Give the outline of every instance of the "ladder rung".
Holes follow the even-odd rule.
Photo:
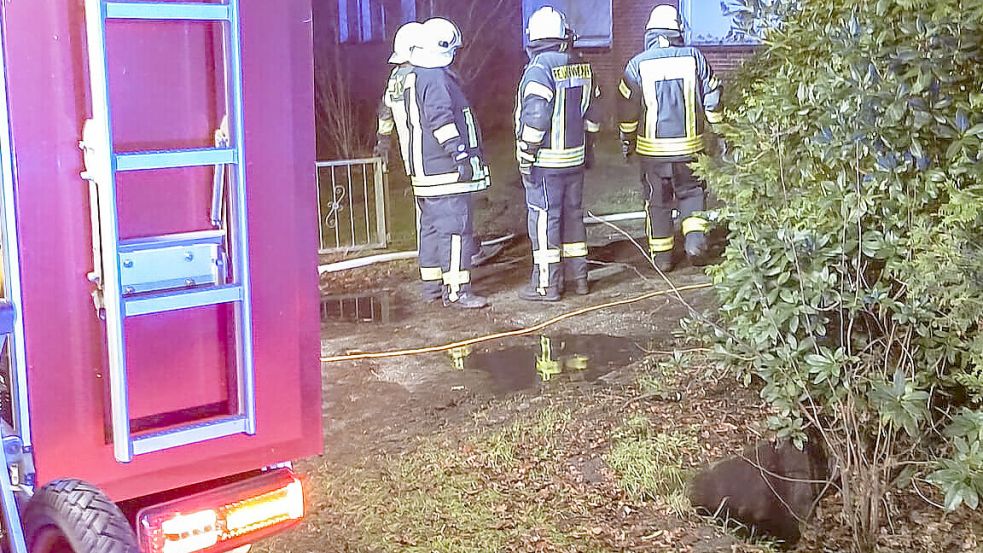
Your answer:
[[[239,416],[184,426],[144,435],[133,436],[133,455],[139,455],[186,445],[198,443],[213,439],[239,434],[244,434],[247,430],[247,422],[245,417]]]
[[[219,4],[189,3],[137,2],[106,2],[106,19],[152,20],[180,20],[203,21],[227,21],[230,17],[229,5]]]
[[[156,151],[121,153],[115,155],[117,166],[117,172],[164,169],[186,167],[223,165],[236,163],[236,153],[234,149],[223,149],[207,148],[205,149],[196,149],[169,151]]]
[[[203,244],[222,244],[227,236],[224,230],[206,230],[191,232],[129,239],[120,242],[118,250],[120,254],[131,253],[137,251],[152,250],[168,248],[186,247]]]
[[[125,317],[130,317],[186,309],[202,307],[240,301],[242,300],[242,291],[239,285],[228,285],[224,286],[182,290],[178,292],[164,292],[124,298]]]

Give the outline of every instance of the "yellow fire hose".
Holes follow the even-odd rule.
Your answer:
[[[627,305],[666,295],[698,290],[712,287],[712,283],[706,283],[650,292],[635,297],[582,308],[563,314],[532,326],[515,330],[496,333],[442,345],[381,352],[354,353],[345,355],[321,357],[321,363],[328,363],[369,359],[380,359],[442,352],[470,346],[475,344],[531,334],[568,319],[604,309]]]

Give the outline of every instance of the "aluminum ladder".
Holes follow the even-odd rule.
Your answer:
[[[7,75],[3,28],[3,14],[0,12],[0,210],[2,214],[2,228],[0,232],[0,253],[4,254],[0,263],[0,296],[0,355],[3,355],[4,346],[9,344],[9,384],[13,426],[0,418],[0,508],[7,549],[11,553],[28,553],[16,493],[30,493],[30,486],[24,486],[26,478],[33,482],[33,464],[29,450],[30,438],[30,424],[27,406],[26,371],[23,353],[23,326],[18,323],[19,315],[12,298],[20,298],[20,268],[16,218],[17,211],[14,207],[13,171],[7,90]]]
[[[95,271],[91,278],[97,283],[96,304],[105,320],[108,352],[112,434],[115,459],[124,464],[139,455],[239,434],[255,435],[256,422],[246,200],[239,0],[216,3],[85,0],[89,71],[93,116],[86,124],[81,145],[85,153],[86,170],[83,174],[96,194],[93,210]],[[160,151],[114,152],[106,31],[107,23],[122,20],[151,22],[190,21],[222,23],[223,30],[224,81],[227,124],[222,129],[228,140],[213,148]],[[223,304],[234,304],[236,411],[228,416],[143,434],[131,434],[127,377],[125,318]],[[120,241],[116,189],[118,173],[204,166],[216,166],[216,181],[225,181],[226,167],[231,178],[224,210],[228,221],[213,221],[213,229]],[[216,186],[217,195],[225,186]]]

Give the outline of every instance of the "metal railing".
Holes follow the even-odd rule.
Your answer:
[[[382,158],[366,158],[362,159],[316,162],[317,175],[320,254],[385,248],[388,244],[387,213],[387,181]]]
[[[326,296],[321,298],[320,314],[322,324],[343,322],[352,323],[387,323],[392,322],[394,307],[392,291],[382,291],[368,295],[350,295]]]

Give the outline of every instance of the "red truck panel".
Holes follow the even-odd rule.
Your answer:
[[[313,69],[310,0],[241,0],[243,73],[257,405],[257,435],[232,437],[136,457],[131,464],[116,463],[108,438],[108,384],[103,325],[94,311],[86,274],[93,269],[87,183],[79,177],[84,162],[78,144],[90,107],[82,0],[32,0],[2,3],[18,203],[31,420],[39,484],[60,477],[82,478],[104,488],[116,501],[140,496],[320,453],[322,444],[317,287],[316,192],[314,178]],[[209,23],[110,22],[107,35],[117,150],[207,147],[225,109],[216,92],[221,83],[215,49],[221,27]],[[230,395],[226,366],[232,350],[226,335],[231,313],[224,306],[131,318],[127,323],[131,417],[137,419],[171,411],[227,403]],[[124,174],[119,178],[120,226],[123,238],[207,228],[212,171],[205,168]]]

